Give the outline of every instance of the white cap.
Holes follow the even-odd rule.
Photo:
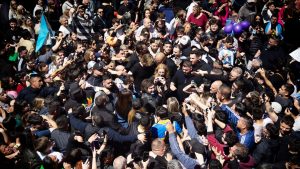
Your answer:
[[[92,69],[96,63],[95,61],[89,61],[87,67],[88,70]]]
[[[274,112],[278,114],[279,113],[282,111],[282,106],[277,102],[272,102],[271,105],[272,109],[273,107]]]
[[[248,3],[256,3],[256,0],[247,0]]]
[[[180,44],[184,46],[188,44],[190,40],[190,37],[186,35],[185,35],[181,37],[179,41]]]

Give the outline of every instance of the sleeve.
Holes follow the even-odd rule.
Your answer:
[[[199,165],[197,161],[191,158],[187,155],[183,153],[180,149],[176,139],[176,135],[174,133],[170,133],[172,134],[169,134],[169,141],[172,153],[173,153],[176,157],[183,165],[185,167],[188,169],[193,168],[195,168],[196,165]]]
[[[224,130],[224,133],[232,131],[232,129],[227,123],[226,126],[223,130]]]
[[[221,108],[224,112],[225,111],[228,116],[228,121],[233,124],[234,127],[236,128],[237,123],[239,119],[240,118],[236,116],[228,106],[224,105],[222,105]]]
[[[182,129],[180,125],[175,121],[174,120],[173,125],[176,131],[179,135],[182,133]]]
[[[112,129],[108,129],[108,139],[113,141],[121,143],[124,142],[132,142],[136,140],[137,140],[137,135],[121,135],[121,134],[117,132]]]
[[[49,129],[45,129],[47,130],[39,130],[35,132],[34,133],[35,136],[39,138],[40,137],[46,136],[47,137],[51,135],[51,133]]]
[[[70,123],[73,128],[78,130],[82,133],[86,132],[85,131],[85,127],[86,127],[88,123],[84,122],[83,121],[78,119],[71,114],[69,117],[70,117],[69,120],[70,118]]]
[[[185,117],[185,122],[187,127],[188,133],[191,138],[196,138],[202,145],[202,142],[199,138],[197,132],[197,131],[194,126],[192,119],[188,116]]]
[[[224,156],[224,152],[223,148],[224,146],[220,143],[218,141],[215,137],[215,134],[211,133],[208,133],[207,138],[210,145],[216,147],[218,151],[222,151],[221,152]]]
[[[243,136],[240,140],[240,143],[244,145],[249,149],[251,150],[253,147],[255,143],[254,136],[254,131],[253,130],[249,131],[245,136],[243,140]]]

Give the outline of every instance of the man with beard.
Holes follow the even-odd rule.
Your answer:
[[[268,35],[275,35],[279,37],[281,38],[279,39],[283,39],[282,34],[283,29],[281,25],[278,22],[277,14],[276,16],[275,14],[271,16],[271,19],[267,24],[265,28],[265,34]]]
[[[188,97],[188,94],[184,92],[183,93],[183,88],[190,84],[191,84],[192,81],[196,83],[198,85],[200,85],[202,81],[202,79],[191,74],[192,70],[192,64],[191,62],[186,60],[187,61],[184,61],[181,69],[177,70],[173,78],[172,79],[170,86],[170,89],[177,92],[178,100],[180,102],[184,101],[185,98]]]
[[[96,87],[101,85],[102,80],[102,76],[103,76],[105,72],[104,71],[105,64],[101,61],[97,63],[93,61],[90,61],[88,64],[88,69],[91,70],[92,70],[91,76],[87,79],[86,84],[86,88],[92,87]]]
[[[6,33],[6,39],[11,42],[16,43],[18,43],[21,37],[22,30],[23,30],[22,28],[18,26],[17,21],[15,18],[13,18],[9,20],[9,29]]]
[[[290,157],[290,155],[288,147],[289,140],[291,139],[292,128],[294,123],[294,119],[290,116],[284,116],[280,121],[280,123],[278,119],[276,125],[279,125],[279,140],[280,144],[278,152],[276,161],[279,162],[288,161],[288,160]]]
[[[156,65],[158,65],[162,63],[167,65],[167,66],[169,70],[170,78],[171,76],[172,78],[175,73],[177,69],[177,67],[175,63],[174,62],[171,57],[172,57],[173,47],[171,43],[169,42],[165,42],[163,48],[163,53],[160,53],[156,54],[155,59]]]
[[[202,59],[202,55],[200,50],[195,50],[190,53],[190,60],[192,63],[193,71],[201,70],[210,72],[212,69],[212,67],[204,61]]]

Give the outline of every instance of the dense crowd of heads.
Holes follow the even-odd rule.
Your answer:
[[[300,0],[209,0],[125,0],[121,1],[113,0],[38,0],[34,1],[4,0],[0,2],[1,15],[0,48],[0,168],[33,169],[87,169],[106,168],[123,169],[127,168],[144,169],[162,168],[171,169],[189,169],[200,168],[219,169],[258,168],[262,169],[277,168],[295,169],[300,167],[300,40]]]

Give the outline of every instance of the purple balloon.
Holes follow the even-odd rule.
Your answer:
[[[250,22],[248,21],[244,21],[240,22],[240,24],[243,30],[244,29],[245,30],[249,28],[250,26]]]
[[[233,27],[233,32],[236,34],[240,34],[244,31],[243,30],[240,24],[235,24]]]
[[[224,27],[224,31],[227,35],[228,34],[232,33],[233,27],[233,25],[231,24],[227,25]]]

